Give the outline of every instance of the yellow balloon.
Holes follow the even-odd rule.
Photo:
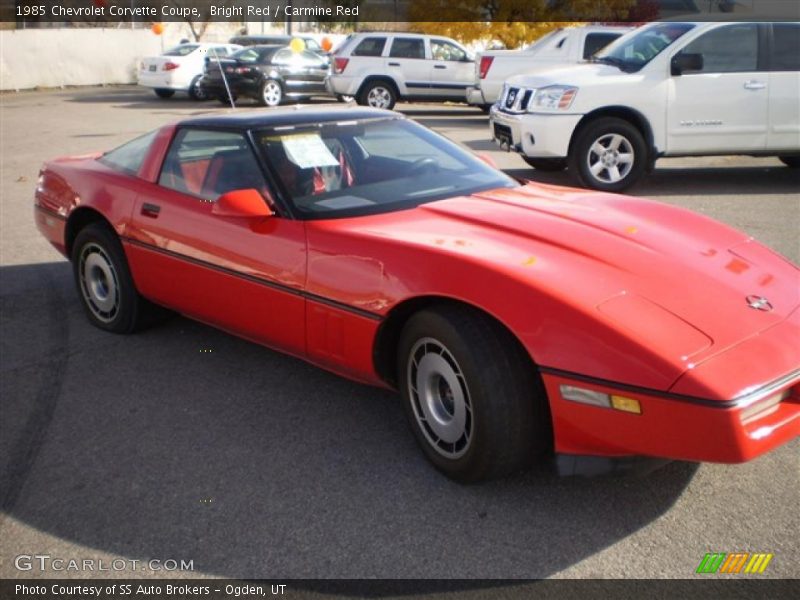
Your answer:
[[[298,38],[293,38],[291,41],[290,45],[289,45],[292,51],[298,53],[302,52],[305,48],[305,43],[302,39]]]

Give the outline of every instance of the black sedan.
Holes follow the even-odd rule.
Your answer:
[[[201,83],[203,90],[211,97],[215,97],[225,104],[241,96],[252,97],[265,106],[277,106],[287,98],[299,99],[316,95],[327,95],[324,82],[330,68],[325,59],[310,51],[295,52],[288,46],[251,46],[240,51],[227,58],[207,58],[205,72]]]

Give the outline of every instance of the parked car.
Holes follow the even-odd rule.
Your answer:
[[[790,167],[800,167],[800,23],[661,22],[645,26],[618,39],[587,63],[509,78],[501,99],[491,108],[490,133],[498,143],[521,154],[531,166],[545,171],[567,168],[582,186],[609,191],[623,191],[652,169],[658,157],[736,154],[777,157]]]
[[[53,160],[44,164],[35,195],[35,222],[47,241],[71,260],[78,296],[90,323],[106,331],[129,334],[165,307],[301,358],[358,381],[399,390],[411,428],[427,458],[447,476],[466,482],[514,473],[555,452],[562,472],[635,463],[635,456],[732,463],[750,460],[796,438],[800,430],[800,307],[796,266],[739,231],[678,207],[642,199],[536,184],[522,185],[446,139],[399,114],[347,105],[307,107],[201,117],[170,124],[105,154]],[[308,452],[326,451],[310,439]]]
[[[305,44],[305,49],[309,50],[324,57],[327,53],[322,48],[317,40],[311,36],[301,34],[297,35],[242,35],[233,37],[228,41],[232,44],[236,44],[242,46],[265,45],[273,45],[286,46],[290,44],[292,39],[297,38],[302,39]]]
[[[570,27],[554,30],[528,46],[519,50],[497,50],[480,52],[476,58],[473,85],[467,88],[466,95],[467,103],[481,108],[487,111],[497,100],[502,90],[504,82],[510,76],[557,64],[577,63],[589,59],[597,52],[632,29],[631,27],[591,26],[581,27]]]
[[[406,33],[390,33],[370,32],[356,34],[349,38],[334,55],[331,75],[328,81],[328,90],[336,96],[353,96],[359,104],[377,108],[392,109],[397,100],[444,101],[464,101],[465,89],[473,83],[474,56],[454,40],[445,37]]]
[[[316,95],[327,95],[325,83],[329,70],[327,61],[315,53],[307,50],[298,53],[288,47],[274,46],[249,46],[225,60],[208,60],[202,86],[207,95],[218,98],[222,103],[229,103],[231,95],[234,101],[240,96],[253,97],[265,106],[277,106],[287,98],[300,99]],[[224,70],[225,81],[220,70]]]
[[[161,98],[170,98],[178,91],[188,93],[190,97],[196,100],[206,100],[207,96],[199,84],[203,73],[206,57],[226,57],[242,48],[234,44],[192,43],[183,43],[158,56],[145,58],[141,60],[138,76],[138,85],[153,89],[156,95]]]

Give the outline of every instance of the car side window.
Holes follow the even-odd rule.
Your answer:
[[[722,73],[749,72],[758,70],[758,25],[753,23],[743,23],[723,26],[708,32],[691,42],[682,49],[681,54],[701,54],[703,58],[703,67],[698,71],[687,71],[686,74],[697,73]]]
[[[424,40],[419,38],[394,38],[390,52],[390,57],[396,58],[425,59]]]
[[[588,59],[594,55],[597,52],[605,47],[620,36],[619,34],[609,33],[590,33],[586,35],[583,54],[583,59]]]
[[[773,43],[771,55],[771,70],[776,71],[800,71],[800,25],[792,23],[775,23],[773,26]]]
[[[104,154],[98,161],[108,166],[132,175],[137,174],[152,143],[157,133],[157,130],[135,139],[119,147]]]
[[[244,136],[241,133],[187,128],[180,130],[173,140],[163,164],[158,183],[163,186],[180,192],[196,196],[206,201],[213,202],[221,195],[232,190],[253,188],[263,192],[267,189],[266,184],[256,159]]]
[[[379,57],[382,55],[386,42],[386,38],[382,37],[369,37],[363,39],[354,49],[351,54],[353,56],[364,56]]]
[[[442,40],[431,40],[431,50],[433,59],[443,61],[456,61],[461,62],[467,60],[467,53],[462,49],[450,42]]]

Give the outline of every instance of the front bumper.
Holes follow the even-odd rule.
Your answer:
[[[499,110],[496,104],[491,109],[489,122],[490,134],[493,140],[502,147],[530,157],[562,158],[568,155],[570,141],[575,130],[584,115],[576,114],[509,113]]]
[[[800,369],[795,370],[776,381],[737,400],[724,402],[640,389],[587,378],[544,368],[542,374],[550,403],[555,439],[555,451],[560,454],[618,457],[643,456],[697,462],[738,463],[749,461],[795,439],[800,433]],[[567,400],[562,397],[561,385],[572,386],[612,395],[635,399],[641,407],[641,415]],[[766,398],[788,391],[789,396],[760,416],[747,418],[747,410]]]

